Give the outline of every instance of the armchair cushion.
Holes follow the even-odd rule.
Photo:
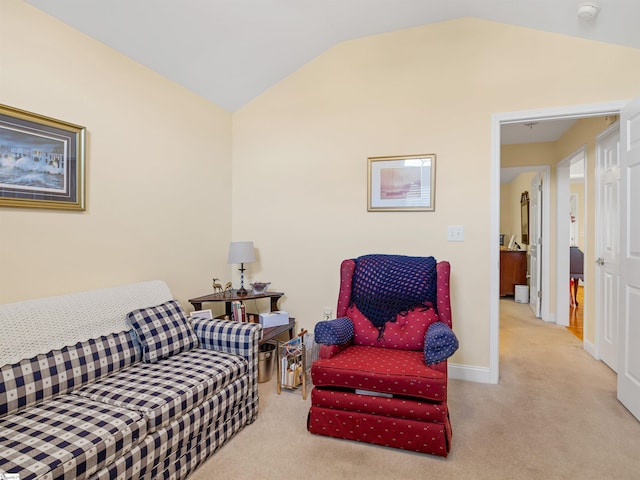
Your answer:
[[[439,321],[430,325],[425,336],[424,349],[425,362],[429,365],[441,362],[450,357],[458,348],[459,344],[457,338],[451,329],[445,324]]]
[[[347,343],[353,338],[354,332],[353,322],[348,318],[342,317],[336,319],[318,322],[315,326],[314,331],[315,343],[329,345],[339,345]]]
[[[174,354],[198,347],[198,340],[182,308],[178,302],[171,300],[160,305],[136,310],[129,313],[127,319],[140,343],[142,351],[143,361],[147,363],[155,363]]]
[[[429,326],[438,320],[438,316],[433,308],[426,306],[418,306],[403,314],[398,314],[394,322],[388,322],[381,337],[379,331],[364,315],[357,306],[353,305],[348,309],[348,316],[352,319],[354,327],[354,344],[418,351],[423,351],[426,332]]]

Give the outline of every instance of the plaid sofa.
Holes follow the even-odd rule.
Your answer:
[[[184,349],[156,361],[146,362],[140,339],[124,320],[129,309],[154,306],[160,299],[170,301],[170,293],[164,283],[156,282],[151,285],[147,282],[118,288],[117,292],[104,288],[106,298],[119,298],[114,311],[108,304],[109,315],[122,316],[122,330],[50,350],[0,367],[0,473],[18,473],[21,480],[40,479],[128,479],[185,478],[244,426],[254,421],[258,412],[258,347],[261,325],[216,320],[190,319],[190,332],[197,340]],[[102,298],[99,290],[53,298],[51,305],[63,304],[68,307],[66,327],[70,322],[80,337],[84,327],[105,311],[104,302],[86,301],[92,298]],[[60,308],[47,308],[48,301],[40,299],[34,313],[33,300],[0,306],[0,323],[6,328],[14,319],[16,311],[27,313],[21,321],[40,325],[38,315],[47,323],[54,323],[51,316],[62,312]],[[167,343],[165,334],[159,331],[160,343]],[[120,292],[126,299],[120,303]]]

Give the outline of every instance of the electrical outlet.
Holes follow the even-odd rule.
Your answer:
[[[332,317],[332,309],[329,307],[324,307],[323,310],[323,320],[330,320]]]

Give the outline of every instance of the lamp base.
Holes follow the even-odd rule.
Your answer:
[[[248,291],[242,286],[241,288],[237,290],[236,295],[239,296],[244,296],[248,295]]]

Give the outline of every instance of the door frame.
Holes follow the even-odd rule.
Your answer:
[[[619,115],[621,109],[629,100],[611,102],[522,111],[499,113],[492,114],[491,123],[491,163],[490,236],[490,253],[489,257],[490,287],[489,311],[490,315],[489,344],[490,348],[489,367],[486,380],[490,383],[499,383],[499,329],[500,325],[499,312],[499,244],[498,240],[500,232],[500,170],[501,166],[500,137],[500,128],[502,124],[566,118],[581,118],[594,116]]]

